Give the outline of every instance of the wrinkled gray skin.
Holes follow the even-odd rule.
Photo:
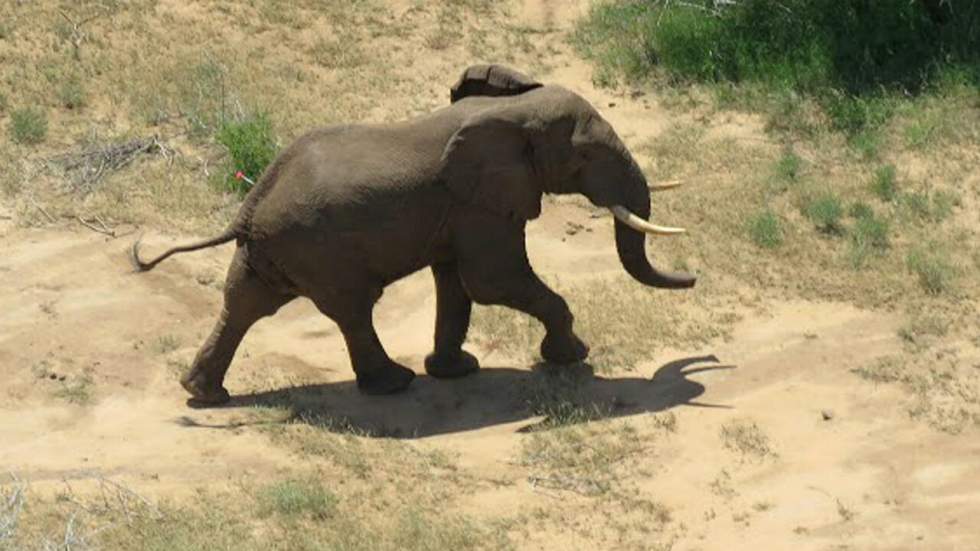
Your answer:
[[[372,323],[372,311],[385,286],[428,265],[435,277],[437,304],[434,350],[424,361],[427,373],[435,377],[459,377],[478,370],[478,360],[461,348],[468,329],[472,303],[506,305],[536,317],[547,329],[540,349],[543,359],[560,364],[586,359],[589,349],[573,331],[573,317],[565,301],[534,274],[526,255],[524,225],[540,214],[542,193],[581,193],[597,206],[622,205],[646,220],[650,214],[649,191],[641,170],[609,124],[583,98],[560,86],[542,85],[509,68],[483,65],[468,68],[451,92],[452,105],[424,116],[396,124],[335,126],[313,131],[296,140],[273,162],[247,196],[237,218],[225,233],[210,240],[170,250],[150,262],[139,261],[136,243],[132,256],[139,270],[148,270],[171,254],[236,241],[237,249],[226,279],[223,308],[215,326],[181,383],[199,404],[220,404],[230,399],[222,383],[238,345],[252,324],[298,296],[310,297],[318,309],[337,323],[346,341],[359,389],[368,394],[388,394],[404,389],[415,376],[411,370],[391,360],[381,344]],[[645,254],[645,236],[616,221],[615,234],[619,257],[626,271],[640,283],[661,288],[684,288],[695,284],[692,275],[664,273],[651,266]]]

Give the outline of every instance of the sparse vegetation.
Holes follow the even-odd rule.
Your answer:
[[[784,155],[780,157],[776,165],[775,171],[777,178],[785,182],[793,183],[798,181],[801,175],[802,163],[802,159],[792,151],[788,151]]]
[[[826,191],[804,198],[803,212],[819,231],[826,234],[842,234],[841,219],[844,213],[842,202],[837,195],[829,191]]]
[[[937,295],[949,291],[952,287],[956,272],[947,255],[941,247],[928,249],[920,248],[912,250],[907,257],[907,267],[917,278],[920,285],[928,294]]]
[[[636,429],[625,423],[602,422],[579,425],[531,433],[523,442],[520,461],[523,465],[543,471],[542,475],[532,475],[538,483],[544,483],[554,489],[567,490],[586,495],[601,495],[610,491],[617,478],[616,467],[631,456],[641,452],[643,447],[636,437]]]
[[[18,143],[30,145],[35,145],[44,141],[46,137],[48,129],[47,115],[41,108],[28,108],[15,109],[10,115],[10,120],[8,128],[11,138]]]
[[[857,203],[852,207],[851,212],[855,219],[855,223],[850,235],[849,257],[853,267],[862,268],[871,254],[882,254],[889,246],[889,239],[888,234],[889,226],[887,221],[878,217],[870,207],[862,203]]]
[[[308,516],[320,520],[326,520],[334,514],[337,504],[337,498],[323,487],[315,480],[286,480],[271,484],[261,489],[257,495],[260,516],[268,516],[274,514],[286,517]]]
[[[898,193],[896,179],[896,171],[894,165],[881,165],[875,172],[872,180],[871,189],[876,196],[883,201],[890,202],[894,200]]]
[[[178,336],[171,334],[166,334],[158,337],[153,344],[153,351],[158,354],[162,355],[167,354],[179,348],[180,346],[180,340]]]
[[[92,394],[92,388],[94,381],[90,374],[84,373],[78,376],[67,377],[61,381],[59,387],[54,392],[54,396],[69,403],[77,405],[87,405],[91,403],[93,399]]]
[[[752,456],[759,459],[775,455],[767,436],[755,422],[742,419],[737,419],[723,425],[721,429],[721,438],[725,447],[744,456]]]
[[[60,86],[58,92],[58,97],[62,106],[69,109],[77,109],[83,107],[86,101],[86,96],[85,91],[79,78],[75,75],[70,75]]]
[[[780,221],[776,214],[769,210],[764,210],[754,215],[749,219],[748,226],[748,230],[751,240],[758,246],[764,248],[775,248],[782,244],[783,240],[783,234]]]

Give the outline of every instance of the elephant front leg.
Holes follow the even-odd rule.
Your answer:
[[[573,331],[573,316],[565,300],[546,285],[532,272],[524,286],[525,292],[516,294],[504,304],[525,312],[541,321],[545,327],[546,334],[540,346],[541,357],[547,361],[560,364],[578,362],[588,357],[589,347]]]
[[[437,311],[434,344],[434,351],[425,358],[425,371],[431,376],[441,378],[453,378],[467,375],[479,370],[479,362],[473,355],[462,349],[469,326],[472,305],[472,301],[463,286],[455,263],[446,263],[432,265],[436,288]]]
[[[571,363],[583,360],[588,356],[589,348],[573,331],[573,316],[564,299],[552,290],[534,274],[530,266],[526,264],[523,268],[496,272],[486,269],[475,268],[471,271],[464,272],[463,281],[473,298],[479,303],[503,305],[522,311],[539,320],[545,326],[546,334],[540,346],[541,356],[547,361],[555,363]]]

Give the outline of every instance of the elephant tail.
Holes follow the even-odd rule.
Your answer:
[[[130,252],[130,259],[136,271],[141,272],[152,270],[159,263],[174,254],[193,251],[220,245],[236,239],[238,235],[236,229],[233,225],[219,235],[215,237],[190,244],[171,248],[153,259],[145,262],[139,258],[139,249],[141,237],[134,242]]]

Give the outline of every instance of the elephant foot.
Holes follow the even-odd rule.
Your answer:
[[[207,407],[221,405],[230,401],[231,397],[227,390],[221,385],[207,384],[206,377],[199,374],[195,375],[188,375],[182,378],[180,382],[184,389],[188,391],[192,397],[189,401],[189,405],[193,407]]]
[[[415,373],[411,370],[394,362],[390,362],[387,366],[367,372],[356,372],[357,388],[363,393],[369,395],[381,395],[392,394],[403,390],[408,387],[411,382],[415,377]]]
[[[540,348],[542,357],[548,362],[562,364],[573,363],[581,361],[587,358],[589,353],[589,347],[573,333],[557,337],[549,333],[545,336]]]
[[[443,354],[433,353],[428,355],[425,359],[425,368],[428,375],[438,378],[457,378],[465,376],[475,372],[479,369],[479,362],[476,357],[465,351],[461,350],[454,354]]]

